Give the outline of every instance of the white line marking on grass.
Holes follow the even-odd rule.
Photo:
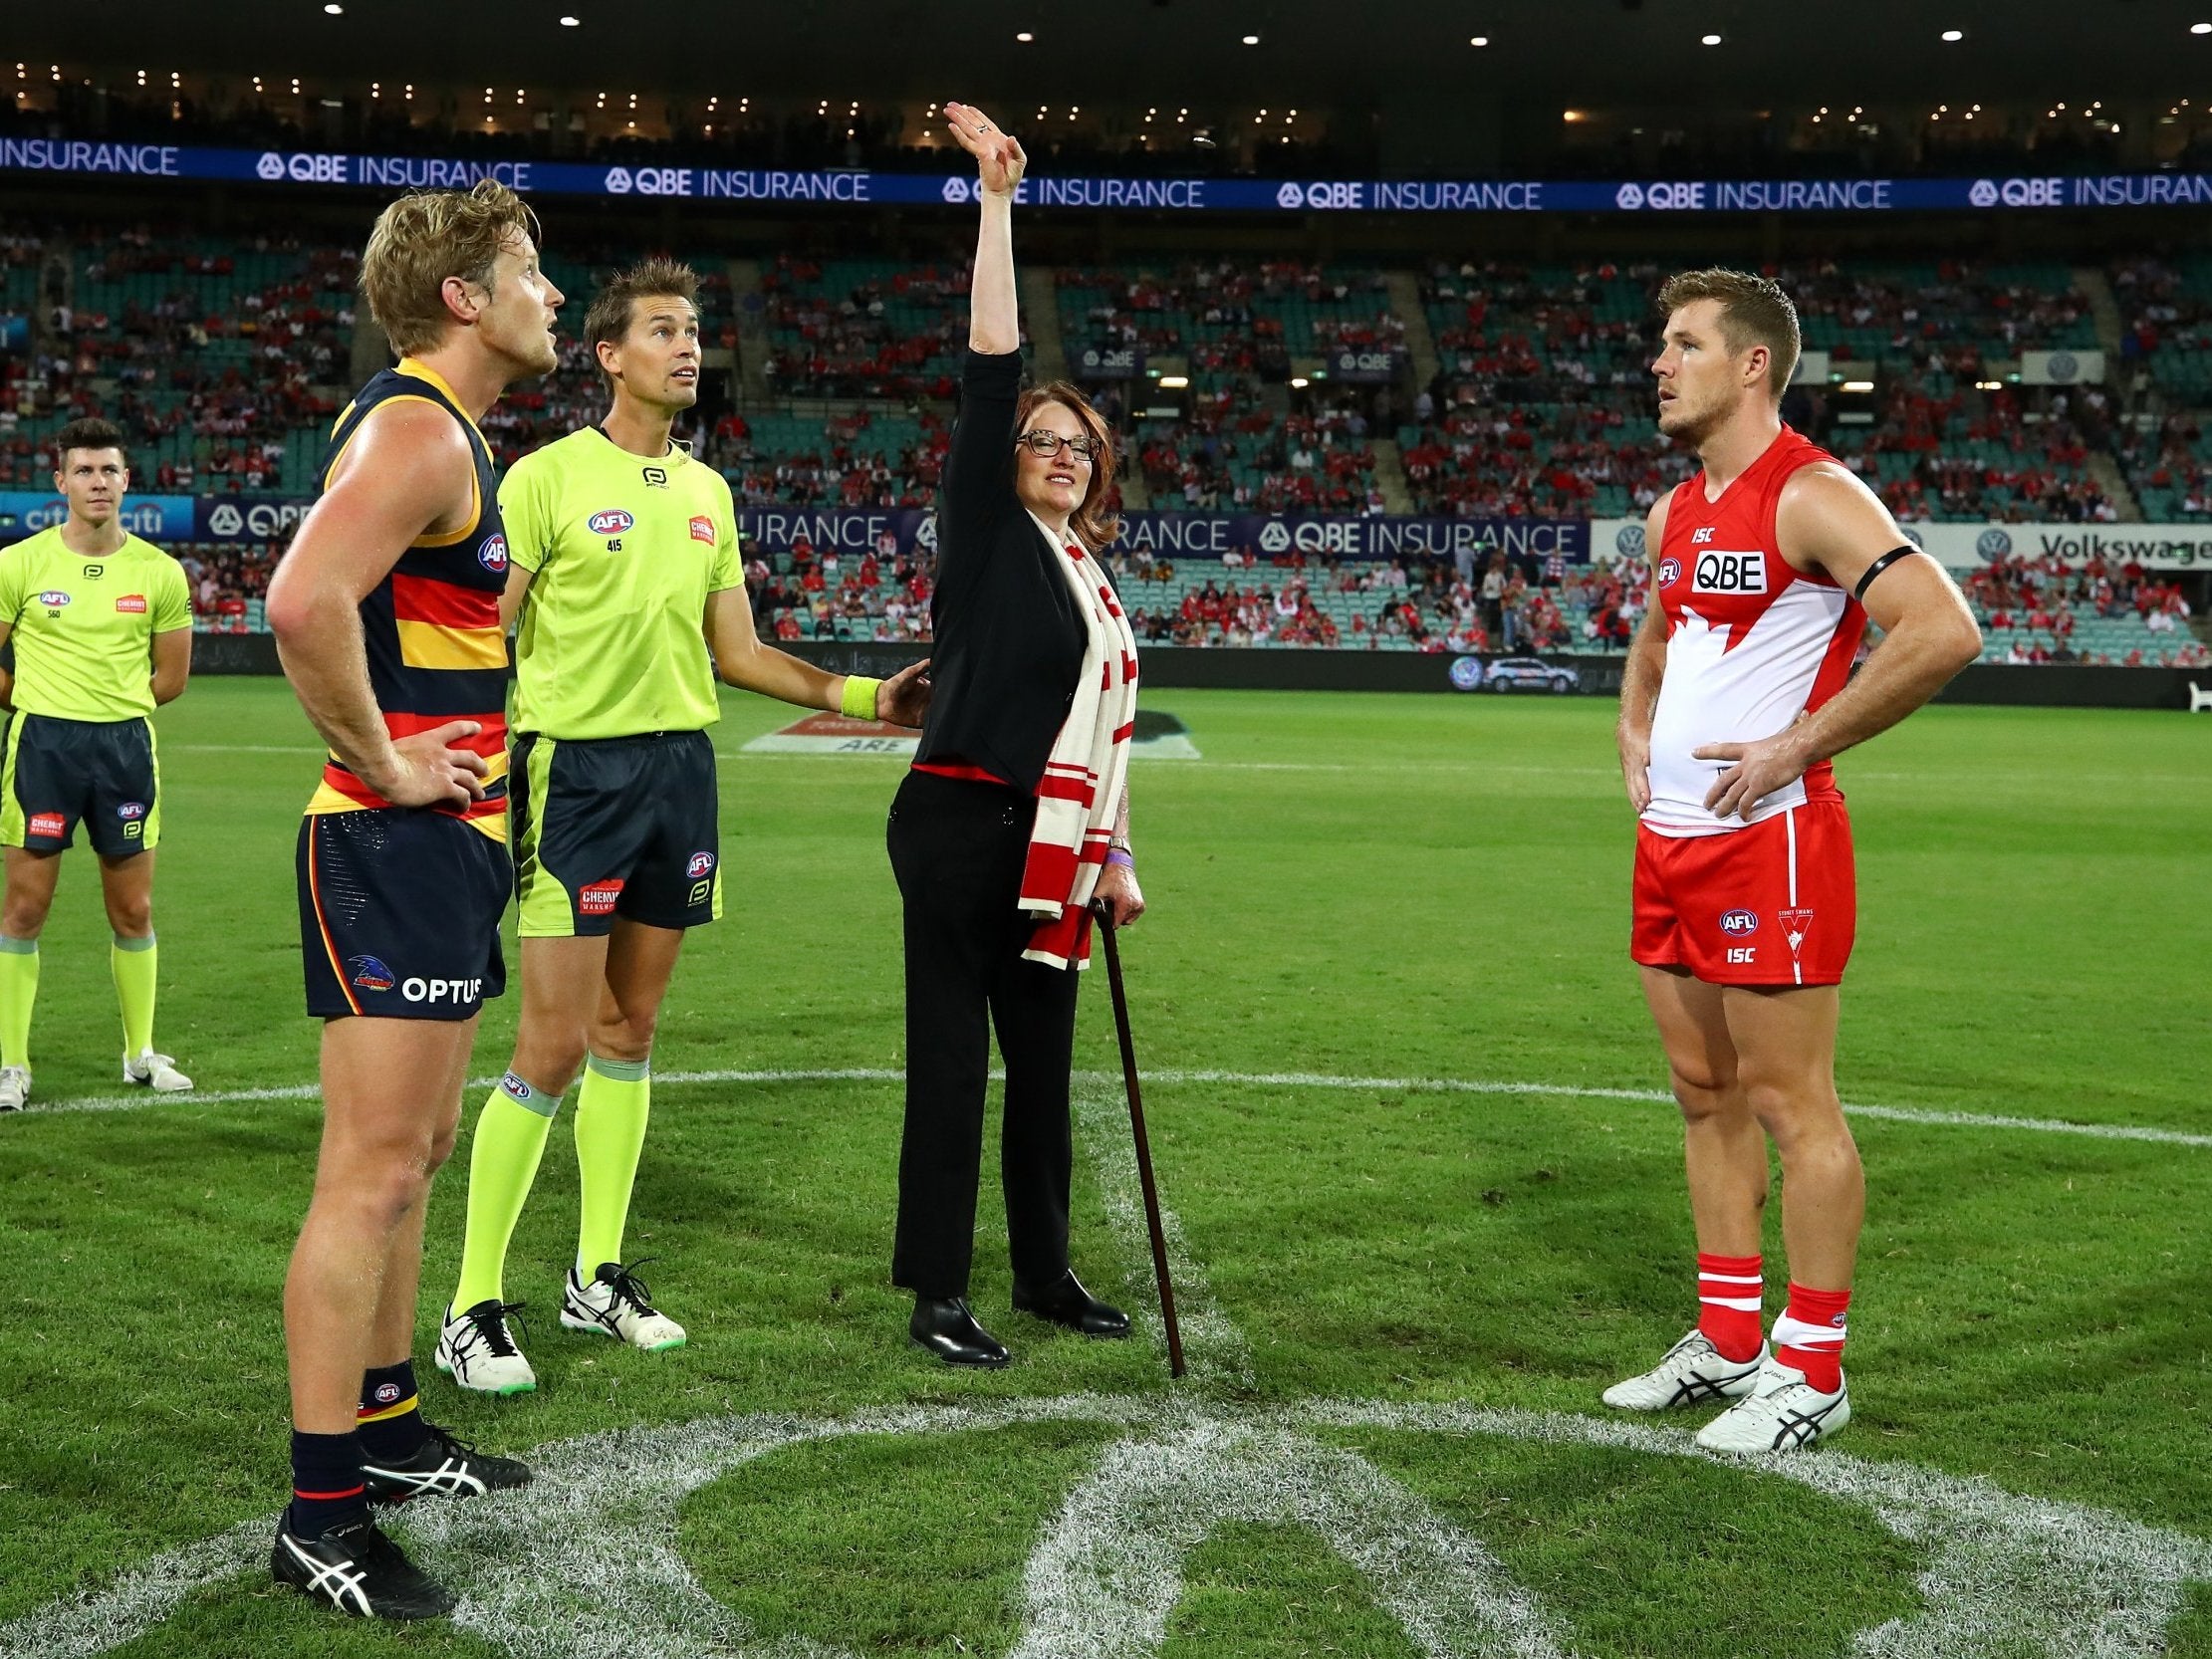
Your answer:
[[[1143,1659],[1160,1651],[1182,1590],[1186,1557],[1224,1524],[1295,1526],[1310,1530],[1365,1576],[1379,1604],[1429,1656],[1498,1655],[1519,1659],[1562,1659],[1562,1631],[1534,1592],[1517,1583],[1496,1555],[1358,1454],[1320,1444],[1301,1428],[1231,1422],[1208,1416],[1156,1438],[1124,1441],[1109,1449],[1097,1472],[1071,1493],[1025,1571],[1025,1630],[1007,1659]]]
[[[1153,1316],[1146,1322],[1155,1347],[1165,1356],[1166,1345],[1130,1126],[1123,1099],[1095,1088],[1078,1089],[1073,1103],[1083,1145],[1094,1167],[1130,1295]],[[1191,1375],[1248,1389],[1256,1386],[1251,1351],[1241,1331],[1216,1302],[1205,1269],[1189,1252],[1180,1219],[1161,1192],[1161,1226],[1186,1362]],[[1163,1188],[1169,1178],[1154,1167]]]
[[[1357,1452],[1315,1437],[1314,1430],[1358,1430],[1604,1449],[1718,1465],[1749,1481],[1783,1479],[1856,1508],[1925,1553],[1919,1612],[1859,1631],[1851,1651],[1868,1659],[2136,1659],[2158,1652],[2191,1584],[2212,1581],[2212,1544],[2086,1506],[2012,1495],[1989,1481],[1832,1451],[1729,1460],[1699,1451],[1686,1433],[1586,1416],[1354,1399],[1250,1408],[1175,1390],[1147,1396],[1089,1396],[878,1408],[824,1420],[768,1413],[598,1433],[540,1449],[532,1486],[485,1500],[417,1502],[392,1520],[419,1560],[463,1594],[455,1621],[501,1651],[534,1659],[852,1659],[851,1650],[786,1632],[761,1632],[707,1591],[675,1546],[684,1500],[779,1448],[853,1436],[930,1437],[1045,1422],[1097,1423],[1122,1436],[1045,1526],[1025,1575],[1023,1630],[1013,1652],[1027,1659],[1146,1659],[1157,1652],[1189,1551],[1225,1521],[1307,1525],[1365,1574],[1379,1604],[1435,1659],[1558,1654],[1555,1617],[1481,1545]],[[0,1626],[0,1654],[12,1659],[90,1659],[143,1635],[189,1594],[264,1568],[269,1522],[254,1520],[156,1556],[100,1590],[74,1593]],[[892,1494],[861,1493],[853,1504],[890,1502]]]
[[[1520,1080],[1434,1077],[1352,1076],[1306,1072],[1246,1072],[1229,1069],[1167,1069],[1142,1072],[1143,1081],[1165,1087],[1211,1084],[1409,1093],[1422,1092],[1555,1097],[1672,1105],[1668,1091]],[[1846,1115],[1924,1126],[2013,1130],[2212,1149],[2212,1134],[2151,1126],[2095,1123],[1949,1109],[1845,1102]],[[201,1090],[159,1096],[147,1089],[128,1094],[30,1101],[24,1114],[139,1109],[156,1104],[167,1106],[316,1098],[320,1089],[314,1083],[231,1090]],[[893,1067],[751,1068],[656,1072],[653,1080],[660,1086],[846,1081],[902,1082],[904,1071]],[[1079,1088],[1120,1084],[1119,1072],[1078,1070],[1074,1076]],[[498,1079],[488,1076],[470,1081],[470,1090],[490,1088]]]

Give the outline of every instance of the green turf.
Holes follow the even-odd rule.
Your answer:
[[[1151,913],[1126,942],[1146,1066],[1651,1089],[1664,1077],[1624,951],[1630,828],[1599,702],[1160,692],[1207,758],[1138,766],[1134,827]],[[1677,1336],[1691,1313],[1678,1130],[1664,1105],[1558,1095],[1156,1083],[1146,1094],[1165,1194],[1250,1350],[1257,1402],[1354,1396],[1589,1413],[1598,1387]],[[2212,930],[2204,909],[2212,725],[2179,715],[1940,707],[1839,765],[1858,835],[1862,908],[1839,1066],[1846,1099],[2202,1131],[2212,1060]],[[284,1385],[277,1290],[313,1173],[314,1102],[182,1100],[144,1110],[0,1118],[0,1622],[275,1507],[284,1486]],[[1856,1420],[1839,1445],[2212,1538],[2205,1299],[2212,1149],[1859,1119],[1872,1194],[1850,1344]],[[976,1303],[1019,1357],[997,1376],[953,1375],[902,1347],[903,1302],[885,1282],[900,1099],[895,1082],[812,1081],[661,1089],[629,1241],[692,1345],[651,1357],[560,1333],[551,1316],[573,1236],[576,1177],[562,1127],[517,1239],[507,1287],[542,1312],[527,1337],[541,1392],[494,1403],[427,1379],[432,1414],[501,1450],[722,1414],[1163,1389],[1149,1343],[1080,1344],[1010,1313],[996,1182],[985,1180]],[[1853,1509],[1710,1467],[1598,1449],[1339,1435],[1497,1553],[1555,1611],[1580,1653],[1840,1653],[1853,1628],[1911,1610],[1920,1557]],[[1023,1562],[1108,1431],[1050,1423],[915,1442],[865,1439],[784,1449],[691,1496],[675,1540],[703,1584],[760,1632],[870,1652],[1004,1653],[1017,1629]],[[896,762],[745,756],[722,766],[729,916],[686,956],[659,1033],[659,1069],[895,1066],[900,1045],[897,908],[880,835]],[[301,1014],[291,845],[316,765],[311,737],[276,681],[205,680],[162,716],[161,1043],[209,1090],[312,1080],[315,1032]],[[1236,1525],[1191,1555],[1166,1651],[1183,1656],[1414,1652],[1356,1573],[1308,1535]],[[96,885],[86,852],[71,853],[43,950],[36,1101],[117,1094],[117,1028]],[[245,1577],[197,1596],[128,1653],[492,1653],[465,1632],[339,1629]],[[1079,1158],[1076,1263],[1098,1286],[1133,1296],[1147,1274],[1109,1235],[1095,1178]],[[433,1201],[425,1303],[442,1302],[459,1254],[458,1170]],[[1078,1065],[1113,1065],[1103,984],[1086,991]],[[716,744],[727,756],[784,711],[733,696]],[[2212,1597],[2199,1594],[2170,1651],[2212,1657]],[[501,1068],[514,997],[487,1016],[473,1070]],[[1719,1516],[1693,1548],[1668,1520]]]

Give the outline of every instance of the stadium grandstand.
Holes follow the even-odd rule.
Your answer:
[[[1657,261],[1355,263],[1285,259],[1061,264],[1035,278],[1029,324],[1032,355],[1092,382],[1122,450],[1117,510],[1235,520],[1248,533],[1226,572],[1128,547],[1118,556],[1151,638],[1176,645],[1598,653],[1623,648],[1643,602],[1644,575],[1506,549],[1514,523],[1632,521],[1687,472],[1649,419]],[[2144,256],[2087,264],[1832,258],[1772,267],[1799,302],[1808,354],[1829,366],[1792,389],[1786,414],[1855,468],[1905,524],[2090,526],[2212,522],[2212,454],[2199,406],[2212,381],[2193,377],[2205,313],[2189,303],[2191,265]],[[120,421],[135,446],[138,491],[172,497],[305,497],[346,378],[374,347],[357,327],[354,249],[323,237],[214,235],[144,220],[13,233],[6,249],[7,312],[23,344],[0,363],[0,460],[8,489],[35,493],[44,485],[46,439],[70,418],[97,411]],[[926,514],[934,498],[949,428],[967,275],[960,255],[857,258],[785,252],[747,259],[695,236],[668,248],[696,266],[718,388],[685,434],[749,509]],[[2117,552],[2064,565],[2052,556],[1972,567],[1992,661],[2187,666],[2203,661],[2201,590]],[[786,638],[926,639],[928,560],[914,548],[825,548],[802,512],[769,519],[749,548],[761,627]],[[1490,552],[1381,561],[1261,548],[1266,521],[1399,516],[1478,527],[1505,568],[1503,591],[1482,594]],[[581,342],[568,340],[558,372],[505,398],[484,423],[502,464],[599,417],[605,393]],[[277,543],[185,540],[203,629],[254,633]],[[621,246],[553,244],[546,260],[577,318]],[[2112,376],[2074,387],[2023,383],[2027,354],[2101,355]]]
[[[174,197],[118,167],[84,196],[52,164],[67,142],[390,154],[402,180],[514,163],[629,179],[572,231],[553,193],[546,261],[580,319],[599,274],[645,245],[686,259],[701,273],[711,374],[688,438],[746,508],[759,623],[786,639],[916,640],[928,634],[929,551],[912,531],[939,486],[964,327],[968,256],[958,237],[895,208],[861,215],[645,206],[658,175],[764,181],[939,175],[948,163],[935,102],[780,97],[761,89],[455,86],[363,70],[306,34],[285,42],[303,75],[22,62],[0,111],[0,184],[21,202],[0,242],[0,485],[24,500],[0,533],[33,525],[53,431],[87,412],[117,419],[133,443],[138,495],[204,503],[180,537],[205,630],[254,633],[279,534],[238,539],[223,527],[293,523],[338,403],[382,351],[355,302],[359,213],[293,179],[210,187],[243,203],[286,202],[281,228],[258,209],[180,218]],[[1509,252],[1471,221],[1465,254],[1437,254],[1436,219],[1373,211],[1320,221],[1213,215],[1230,250],[1194,251],[1185,225],[1106,212],[1049,220],[1050,258],[1025,278],[1025,330],[1035,372],[1085,382],[1115,431],[1129,597],[1154,640],[1189,646],[1610,652],[1632,632],[1647,583],[1620,535],[1686,472],[1650,418],[1655,284],[1700,248],[1678,220],[1536,218],[1548,255]],[[1785,410],[1969,575],[1993,662],[2191,665],[2203,659],[2202,566],[2149,557],[2121,527],[2212,525],[2212,258],[2161,220],[2122,213],[1921,220],[1813,212],[1764,220],[1759,264],[1796,298],[1807,356]],[[1325,95],[1292,106],[1293,75],[1274,106],[1103,99],[1034,109],[1036,169],[1217,181],[1324,173],[1510,177],[1513,159],[1558,180],[1714,171],[1751,179],[1940,178],[1960,170],[2089,177],[2130,166],[2181,179],[2212,142],[2203,100],[1947,102],[1907,119],[1898,99],[1764,113],[1757,142],[1728,120],[1653,134],[1623,92],[1555,127],[1444,139],[1401,118],[1364,130]],[[509,394],[485,421],[502,465],[597,416],[604,392],[573,337],[553,377]],[[1270,525],[1350,521],[1423,526],[1414,542],[1327,535],[1265,547]],[[898,523],[875,547],[836,545],[855,514]],[[2109,533],[2082,556],[2054,551],[2073,527]],[[1502,63],[1479,37],[1467,61],[1480,74]]]

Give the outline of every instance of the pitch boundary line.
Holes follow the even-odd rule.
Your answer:
[[[1249,1072],[1221,1069],[1167,1069],[1144,1072],[1145,1081],[1164,1087],[1212,1084],[1385,1092],[1536,1096],[1672,1105],[1673,1095],[1663,1090],[1483,1078],[1361,1076],[1309,1072]],[[2141,1125],[2086,1123],[2060,1119],[1884,1104],[1844,1102],[1846,1116],[1924,1126],[1997,1129],[2212,1149],[2212,1134]],[[149,1092],[30,1102],[24,1114],[140,1109],[155,1104],[219,1104],[311,1099],[320,1095],[317,1083],[156,1095]],[[655,1083],[664,1087],[728,1083],[751,1084],[846,1081],[902,1082],[904,1070],[892,1067],[830,1067],[826,1068],[732,1068],[652,1073]],[[1118,1072],[1078,1070],[1075,1082],[1100,1088],[1119,1081]],[[469,1080],[470,1090],[490,1088],[498,1079],[490,1076]],[[1003,1071],[993,1069],[993,1080],[1003,1079]]]

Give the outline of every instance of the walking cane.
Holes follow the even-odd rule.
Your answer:
[[[1148,1223],[1152,1255],[1169,1353],[1171,1377],[1181,1378],[1186,1370],[1167,1260],[1161,1216],[1141,1104],[1139,1083],[1116,941],[1116,930],[1105,903],[1095,908],[1103,940],[1122,1062],[1134,1141],[1136,1164]]]

